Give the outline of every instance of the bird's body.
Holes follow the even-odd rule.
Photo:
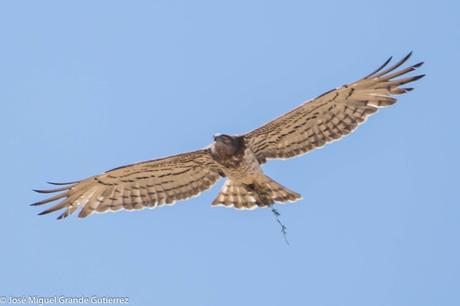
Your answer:
[[[62,209],[65,211],[58,218],[65,218],[81,207],[79,217],[85,217],[98,212],[152,208],[195,196],[211,187],[220,177],[226,177],[226,182],[212,204],[241,209],[252,209],[258,207],[267,207],[277,202],[282,203],[299,200],[301,196],[276,182],[264,174],[261,166],[269,159],[284,159],[300,155],[338,139],[350,133],[361,123],[380,108],[394,104],[397,100],[392,95],[403,94],[413,89],[400,86],[420,79],[423,75],[395,79],[420,67],[421,63],[396,71],[410,56],[410,54],[394,65],[385,69],[391,58],[375,71],[362,79],[327,92],[310,101],[304,103],[282,116],[246,134],[237,136],[221,135],[215,136],[214,143],[204,149],[159,159],[123,166],[83,180],[69,183],[53,183],[62,187],[49,190],[35,190],[41,193],[61,192],[54,196],[32,204],[41,205],[57,200],[62,201],[39,214],[45,214]]]
[[[257,207],[266,207],[272,204],[276,201],[281,202],[298,200],[301,196],[300,195],[287,189],[274,181],[263,173],[261,166],[256,155],[247,144],[244,136],[236,136],[222,135],[215,138],[215,143],[210,146],[210,153],[212,157],[222,168],[224,174],[228,179],[221,191],[215,199],[212,204],[233,207],[241,209],[253,209]]]
[[[244,138],[239,136],[222,135],[215,138],[215,142],[210,147],[210,154],[215,161],[222,166],[222,169],[225,176],[232,180],[240,180],[260,174],[262,171],[259,163],[253,151],[246,144]]]

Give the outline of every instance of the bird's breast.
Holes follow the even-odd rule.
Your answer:
[[[255,175],[260,173],[261,171],[260,165],[254,153],[249,148],[245,148],[245,150],[239,154],[232,155],[220,161],[220,163],[223,167],[223,170],[226,176],[231,179],[240,179]]]

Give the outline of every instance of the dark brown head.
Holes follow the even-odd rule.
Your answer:
[[[213,154],[222,158],[227,158],[231,156],[237,155],[238,153],[242,153],[244,150],[244,142],[243,137],[226,135],[227,134],[218,134],[214,136],[214,143],[212,146],[211,150]]]

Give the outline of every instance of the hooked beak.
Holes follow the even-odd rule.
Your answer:
[[[222,134],[217,133],[219,134],[214,134],[213,137],[214,141],[217,141],[218,137]]]

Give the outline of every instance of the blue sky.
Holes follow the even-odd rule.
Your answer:
[[[355,305],[460,305],[460,249],[458,241],[460,213],[458,194],[459,153],[458,118],[460,103],[457,98],[460,45],[460,5],[452,1],[142,1],[3,1],[0,5],[0,84],[2,153],[0,235],[3,244],[0,265],[0,295],[129,296],[131,305]],[[295,160],[270,162],[264,169],[268,175],[304,196],[303,201],[279,207],[292,245],[286,246],[270,210],[241,211],[209,207],[222,182],[201,196],[167,208],[99,215],[82,220],[73,216],[60,223],[54,216],[37,217],[38,209],[27,205],[42,198],[30,190],[46,187],[45,181],[65,181],[83,178],[120,165],[204,147],[210,143],[215,132],[244,133],[323,92],[359,78],[373,70],[389,56],[401,57],[413,49],[412,63],[424,60],[427,77],[415,84],[416,90],[401,97],[400,103],[373,116],[351,136]]]

